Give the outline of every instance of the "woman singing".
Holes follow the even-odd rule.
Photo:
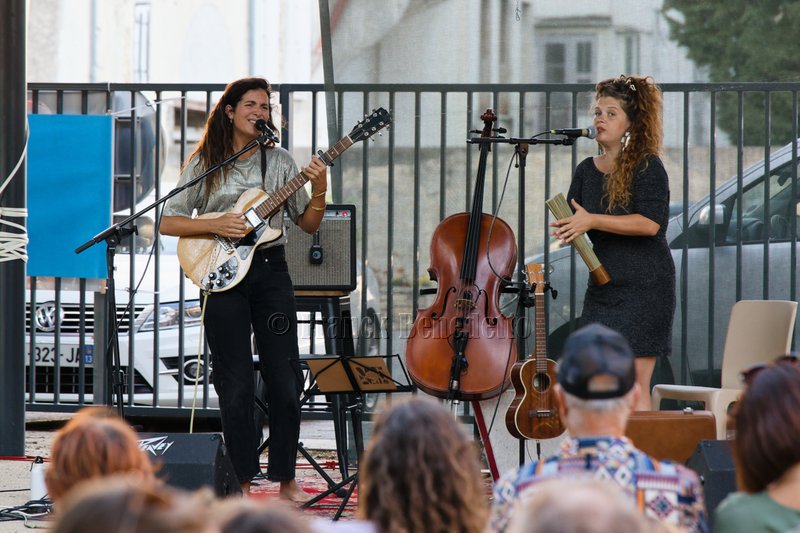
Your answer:
[[[567,244],[586,231],[593,244],[593,250],[613,281],[599,287],[589,280],[580,324],[598,322],[617,330],[627,338],[636,356],[637,379],[643,392],[636,410],[651,410],[650,383],[657,356],[670,356],[673,318],[675,306],[675,267],[665,238],[669,215],[669,192],[668,177],[659,156],[662,142],[662,93],[650,77],[623,76],[597,82],[593,120],[602,154],[584,160],[576,168],[567,198],[575,215],[551,223],[553,234]]]

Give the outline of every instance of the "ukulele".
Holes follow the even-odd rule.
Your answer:
[[[177,251],[179,262],[185,273],[195,285],[210,292],[220,292],[232,288],[244,278],[252,262],[256,246],[276,240],[283,234],[281,230],[270,227],[269,221],[292,195],[307,183],[309,178],[300,172],[270,196],[260,188],[252,188],[243,192],[230,212],[242,213],[248,226],[246,236],[236,241],[212,234],[186,236],[179,238]],[[328,166],[354,143],[367,139],[391,123],[391,117],[385,109],[379,108],[357,124],[352,131],[324,153],[320,151],[318,155]],[[205,213],[197,218],[209,218],[220,217],[221,213]]]
[[[518,439],[550,439],[561,435],[565,430],[556,405],[554,386],[556,379],[556,362],[547,358],[546,347],[546,334],[544,308],[544,295],[546,288],[543,265],[536,263],[526,264],[526,273],[535,297],[535,348],[533,354],[525,360],[514,364],[511,371],[511,381],[515,389],[516,395],[506,413],[506,426],[510,433]]]

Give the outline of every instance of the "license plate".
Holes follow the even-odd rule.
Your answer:
[[[34,363],[38,366],[55,366],[55,359],[56,355],[55,346],[50,344],[36,344],[34,351]],[[62,345],[60,348],[60,367],[78,367],[80,363],[80,350],[79,346],[66,346]],[[86,345],[83,349],[83,358],[85,366],[93,364],[93,345]],[[27,364],[30,360],[30,354],[26,362]]]

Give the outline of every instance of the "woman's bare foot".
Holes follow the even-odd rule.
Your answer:
[[[281,481],[279,492],[281,498],[287,500],[297,503],[303,503],[312,499],[311,495],[303,490],[297,483],[295,479],[287,481]]]

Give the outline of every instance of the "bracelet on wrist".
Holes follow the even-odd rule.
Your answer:
[[[327,191],[327,189],[315,194],[312,194],[312,198],[324,197]]]
[[[325,207],[317,207],[313,205],[309,204],[309,207],[315,211],[320,212],[325,211]]]

